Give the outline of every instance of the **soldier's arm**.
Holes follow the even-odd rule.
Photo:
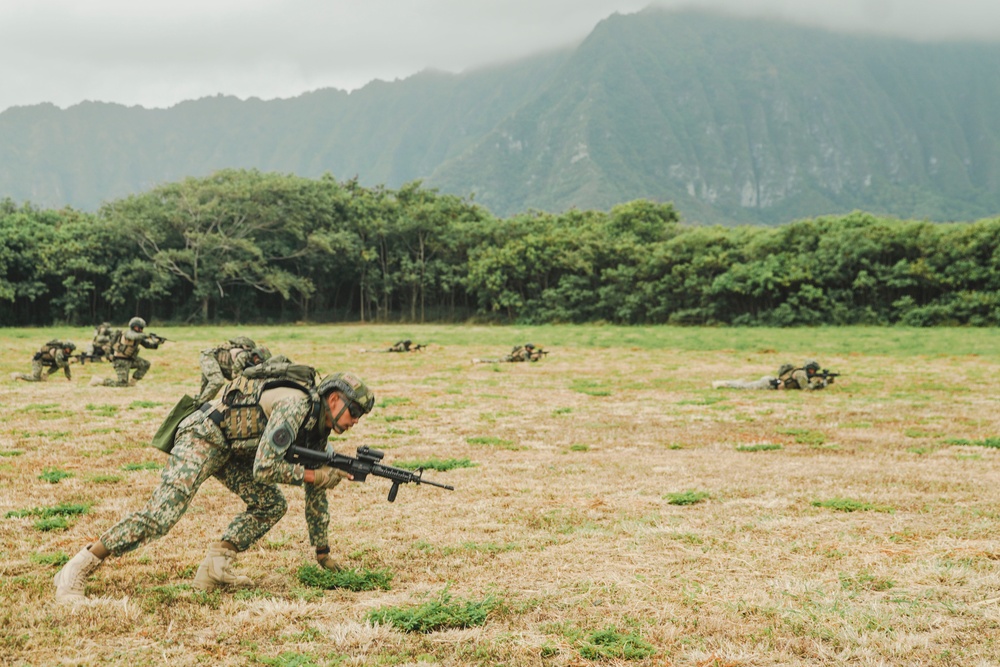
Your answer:
[[[260,438],[253,467],[253,474],[255,481],[266,483],[277,483],[302,485],[304,481],[305,466],[284,461],[289,446],[293,443],[304,424],[309,413],[310,403],[306,395],[302,393],[301,397],[290,397],[279,400],[274,405],[264,430]]]
[[[51,370],[50,374],[54,373],[57,368],[63,369],[64,374],[67,380],[71,380],[71,373],[69,359],[62,349],[56,351],[54,355],[55,365]]]

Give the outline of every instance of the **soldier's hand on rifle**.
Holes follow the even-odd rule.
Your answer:
[[[334,488],[344,479],[352,479],[352,476],[348,473],[339,469],[328,466],[322,466],[312,471],[312,479],[311,483],[314,487],[322,489],[330,489]]]

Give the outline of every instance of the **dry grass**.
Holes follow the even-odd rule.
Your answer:
[[[238,568],[257,583],[251,591],[199,594],[186,587],[206,548],[239,509],[237,499],[213,479],[202,488],[188,513],[168,536],[101,567],[87,588],[93,600],[73,609],[55,605],[50,581],[59,563],[145,501],[159,474],[142,466],[165,458],[145,444],[178,396],[198,389],[197,352],[236,330],[200,329],[162,330],[179,341],[142,354],[154,363],[149,376],[131,390],[86,387],[92,367],[76,368],[73,383],[14,384],[6,374],[28,368],[31,350],[53,334],[85,341],[88,330],[0,331],[3,377],[0,398],[0,514],[67,503],[93,504],[88,514],[67,517],[67,529],[39,531],[36,516],[0,517],[1,664],[314,665],[580,665],[587,638],[607,627],[640,637],[658,651],[650,658],[605,664],[722,666],[795,665],[994,665],[1000,663],[1000,553],[995,525],[1000,501],[999,450],[947,441],[982,441],[1000,435],[996,379],[1000,374],[995,331],[913,331],[873,352],[847,352],[870,332],[848,329],[813,332],[815,356],[802,333],[727,331],[622,330],[643,344],[616,344],[603,328],[343,327],[264,328],[241,331],[298,361],[360,373],[376,392],[379,407],[336,446],[349,453],[363,443],[386,451],[385,463],[468,457],[476,466],[426,474],[458,490],[403,486],[395,503],[387,504],[388,481],[343,485],[332,495],[334,554],[348,566],[392,571],[392,589],[366,592],[307,590],[295,575],[310,559],[300,489],[287,488],[290,510],[272,532],[239,559]],[[374,608],[418,605],[446,591],[460,599],[500,601],[480,627],[412,635],[365,621]],[[786,359],[812,356],[846,375],[826,393],[711,391],[711,379],[761,376]],[[529,338],[553,351],[539,364],[471,365],[471,357],[496,356]],[[439,344],[420,354],[357,354],[403,337]],[[52,484],[38,478],[51,469],[72,474]],[[935,336],[947,336],[946,352],[930,353]]]

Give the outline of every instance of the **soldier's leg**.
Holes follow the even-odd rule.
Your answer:
[[[713,381],[712,386],[717,389],[722,388],[760,390],[773,389],[772,383],[773,377],[765,376],[755,381],[741,381],[735,380]]]
[[[287,503],[276,485],[254,482],[252,470],[253,459],[249,457],[233,457],[215,476],[246,503],[246,510],[234,517],[220,541],[211,545],[194,578],[192,586],[199,590],[210,591],[221,585],[251,586],[253,582],[247,577],[233,571],[232,567],[238,553],[244,551],[268,531],[287,511]]]
[[[12,378],[19,379],[30,382],[38,382],[48,378],[47,376],[43,376],[43,369],[44,367],[41,361],[37,360],[32,360],[32,371],[31,375],[20,373],[12,375]]]
[[[149,361],[142,357],[137,356],[132,360],[131,367],[135,369],[132,379],[136,381],[142,379],[149,369],[151,365]]]
[[[99,383],[98,386],[123,387],[128,386],[128,376],[130,368],[129,360],[117,358],[111,361],[117,377],[114,379],[106,379]]]
[[[163,536],[183,516],[196,492],[203,482],[218,471],[229,460],[229,448],[217,427],[199,411],[181,421],[166,467],[161,476],[161,482],[142,510],[127,516],[101,536],[100,540],[112,555],[120,555],[134,549],[147,541]]]
[[[231,544],[240,552],[244,551],[263,536],[283,517],[287,510],[287,502],[276,484],[261,483],[253,479],[253,457],[234,457],[229,465],[218,471],[216,477],[231,491],[240,497],[246,504],[246,510],[235,516],[224,533],[222,540]]]
[[[305,493],[305,517],[311,545],[319,549],[329,547],[328,528],[330,519],[328,498],[326,489],[319,489],[310,484],[304,485]]]

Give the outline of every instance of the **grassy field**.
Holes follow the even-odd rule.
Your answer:
[[[992,329],[738,329],[578,327],[351,326],[150,329],[175,340],[154,351],[142,350],[153,370],[133,389],[89,387],[91,375],[111,376],[109,364],[74,366],[73,382],[14,383],[9,373],[29,370],[31,353],[51,336],[87,342],[91,329],[0,330],[0,628],[0,665],[553,665],[612,664],[717,667],[780,665],[1000,665],[1000,448],[1000,332]],[[325,372],[353,369],[375,389],[376,409],[334,446],[351,455],[359,444],[383,449],[388,465],[430,465],[426,477],[456,486],[455,492],[407,485],[390,505],[386,479],[341,485],[331,495],[333,554],[349,569],[342,578],[324,578],[312,569],[300,488],[285,488],[290,511],[264,539],[240,556],[236,569],[255,580],[254,588],[203,594],[188,586],[209,542],[216,540],[241,505],[220,483],[210,479],[170,535],[101,566],[88,585],[89,603],[71,608],[54,604],[51,578],[66,559],[146,500],[167,457],[145,445],[179,395],[199,389],[198,351],[239,332]],[[809,357],[844,375],[824,392],[746,392],[710,389],[712,379],[757,378]],[[472,364],[471,358],[500,356],[528,340],[552,351],[538,364]],[[364,354],[405,337],[430,346],[418,354]]]

